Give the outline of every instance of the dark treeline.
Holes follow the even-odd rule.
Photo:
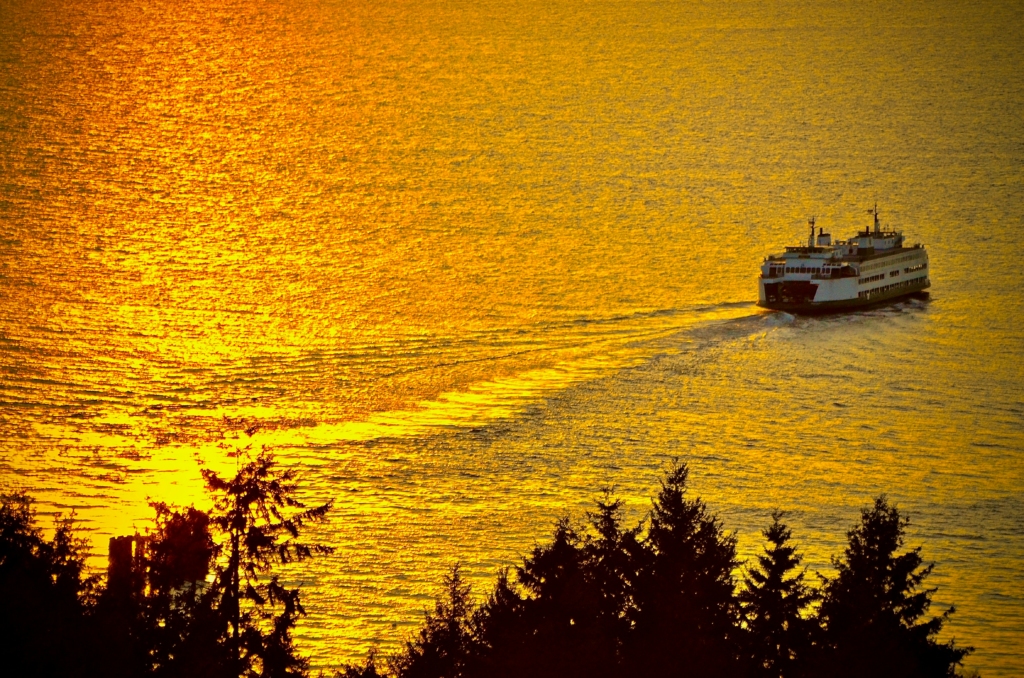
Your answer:
[[[365,664],[346,668],[344,678],[565,677],[778,677],[782,676],[897,677],[953,676],[970,649],[935,640],[952,610],[925,620],[934,590],[921,587],[933,566],[924,566],[919,548],[902,551],[907,521],[883,496],[862,513],[861,522],[849,531],[846,552],[832,560],[838,572],[833,578],[818,576],[818,586],[811,586],[779,511],[762,534],[767,541],[762,554],[737,578],[736,542],[701,499],[687,497],[688,467],[679,464],[667,475],[646,519],[637,526],[624,527],[621,503],[606,496],[581,526],[560,519],[548,544],[535,547],[520,566],[500,574],[493,591],[478,608],[471,605],[470,590],[457,567],[445,578],[443,593],[418,634],[399,653],[382,662],[372,653]]]
[[[397,678],[743,676],[953,676],[971,649],[935,639],[953,608],[936,617],[927,617],[934,589],[923,587],[932,567],[924,565],[919,548],[904,549],[907,519],[881,496],[849,532],[845,553],[833,558],[836,576],[809,579],[779,511],[762,533],[767,543],[755,563],[739,568],[735,539],[700,499],[687,496],[687,467],[682,463],[668,473],[645,521],[625,527],[621,503],[606,495],[582,524],[559,519],[549,543],[535,547],[520,566],[500,572],[492,592],[477,606],[457,565],[444,580],[443,591],[417,635],[389,658],[372,653],[364,664],[346,667],[336,678]],[[295,499],[295,480],[264,451],[246,463],[231,481],[203,471],[215,504],[210,513],[155,504],[154,528],[146,537],[113,540],[107,581],[85,575],[83,552],[70,522],[58,520],[52,540],[46,541],[36,526],[27,495],[6,496],[0,509],[0,644],[6,676],[307,676],[308,664],[292,641],[292,629],[303,611],[298,591],[280,584],[275,566],[330,550],[298,541],[303,523],[325,519],[330,505],[308,509]]]
[[[111,540],[111,559],[105,585],[84,573],[85,544],[74,536],[70,520],[58,520],[53,538],[46,541],[36,526],[29,498],[24,493],[5,497],[0,508],[0,659],[3,676],[203,677],[308,676],[308,663],[293,644],[291,633],[297,619],[303,613],[298,590],[283,586],[274,572],[275,566],[330,551],[328,547],[298,541],[303,524],[324,520],[331,505],[308,509],[297,500],[293,472],[279,470],[272,456],[264,450],[241,466],[233,479],[227,481],[207,469],[202,472],[215,504],[209,513],[190,508],[181,510],[156,502],[153,531],[143,538],[126,537]]]

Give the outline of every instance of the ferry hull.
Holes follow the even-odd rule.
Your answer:
[[[865,297],[858,297],[817,302],[811,301],[772,301],[758,300],[758,306],[769,309],[804,315],[835,313],[875,306],[891,302],[904,297],[915,295],[919,295],[930,286],[930,281],[926,280],[921,284],[888,291]]]

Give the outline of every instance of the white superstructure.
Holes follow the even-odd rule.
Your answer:
[[[930,287],[927,252],[922,244],[905,246],[903,232],[880,229],[877,207],[869,212],[874,215],[874,230],[866,230],[847,240],[832,241],[831,235],[819,228],[816,235],[814,218],[810,220],[810,236],[806,246],[787,247],[785,252],[767,257],[760,268],[758,305],[768,308],[798,312],[819,312],[873,304],[918,292]]]

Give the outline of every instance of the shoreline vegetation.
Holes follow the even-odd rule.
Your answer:
[[[676,677],[954,677],[973,648],[936,640],[954,608],[929,616],[934,589],[924,585],[934,565],[925,565],[919,548],[904,547],[908,519],[882,495],[847,533],[846,550],[833,558],[835,576],[808,575],[780,510],[762,532],[765,547],[753,563],[739,563],[735,538],[701,499],[688,493],[688,466],[679,462],[665,474],[648,515],[638,525],[624,526],[622,504],[607,491],[583,521],[557,520],[549,542],[534,547],[520,565],[499,571],[493,590],[477,605],[457,563],[443,579],[442,591],[417,634],[390,657],[371,651],[363,663],[343,667],[332,678]],[[331,546],[302,541],[304,527],[328,519],[332,503],[310,508],[298,501],[295,471],[279,469],[271,451],[238,450],[245,461],[231,480],[203,468],[202,474],[214,503],[210,512],[153,502],[153,528],[144,536],[112,537],[107,576],[89,575],[85,567],[86,544],[76,534],[72,519],[57,517],[52,539],[43,538],[27,493],[4,494],[0,506],[0,652],[8,676],[203,677],[309,677],[310,666],[291,634],[303,611],[300,592],[279,582],[278,566],[332,552]]]

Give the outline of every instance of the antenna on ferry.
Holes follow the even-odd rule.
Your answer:
[[[814,247],[815,227],[815,216],[811,216],[809,219],[810,233],[808,243],[808,247],[812,248]]]
[[[874,215],[874,231],[877,235],[880,232],[879,215],[877,204],[877,200],[875,203],[874,209],[868,210],[868,213]]]

